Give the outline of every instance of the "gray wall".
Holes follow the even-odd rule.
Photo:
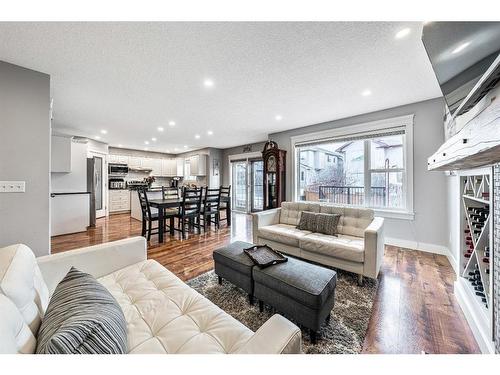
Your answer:
[[[441,246],[447,248],[449,243],[447,208],[447,182],[443,172],[427,172],[427,157],[434,153],[444,140],[443,121],[444,105],[441,98],[421,102],[338,120],[300,128],[284,132],[270,134],[269,138],[277,142],[280,148],[287,150],[287,200],[292,199],[292,177],[290,171],[291,159],[291,137],[298,135],[367,122],[405,115],[414,114],[414,202],[415,220],[386,219],[386,236],[400,240],[416,242],[419,247],[421,243]]]
[[[233,155],[242,154],[246,152],[254,152],[259,151],[260,153],[263,149],[266,141],[262,142],[244,145],[225,149],[222,150],[221,164],[222,172],[222,185],[226,186],[231,184],[230,177],[230,173],[229,156]],[[245,148],[249,148],[249,151],[245,151]]]
[[[0,61],[0,180],[13,180],[26,181],[26,193],[0,193],[0,246],[18,243],[23,243],[29,246],[37,256],[49,254],[50,246],[49,196],[50,180],[50,76]]]

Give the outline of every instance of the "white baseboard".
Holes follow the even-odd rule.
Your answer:
[[[470,303],[475,298],[477,298],[466,284],[468,282],[460,276],[454,284],[454,293],[461,308],[466,318],[467,322],[473,333],[475,339],[479,346],[482,353],[489,354],[495,354],[494,345],[488,336],[489,330],[485,322],[489,321],[485,311],[481,310],[481,306],[476,303]]]
[[[458,274],[458,265],[455,259],[452,255],[448,247],[440,245],[433,244],[407,240],[398,239],[389,237],[385,237],[385,244],[413,250],[417,250],[430,253],[442,255],[446,256],[455,272],[455,274]]]

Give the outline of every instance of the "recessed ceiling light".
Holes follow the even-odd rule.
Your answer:
[[[178,151],[178,148],[174,148],[174,151]]]
[[[169,121],[169,123],[168,123],[170,127],[174,127],[176,125],[175,121]]]
[[[452,51],[452,54],[455,54],[460,52],[466,48],[470,45],[470,42],[466,42],[460,45]]]
[[[161,132],[165,131],[164,130],[164,128],[162,127],[158,127],[157,130]]]
[[[203,83],[205,87],[210,88],[214,86],[214,81],[211,79],[205,79]]]
[[[118,144],[118,147],[121,148],[124,146],[122,144]]]
[[[281,121],[283,117],[280,115],[276,115],[275,118],[276,121]]]
[[[372,94],[371,90],[367,89],[366,89],[360,94],[363,96],[370,96]]]
[[[170,153],[170,151],[168,150],[166,150],[166,153]]]
[[[200,139],[200,135],[198,134],[197,133],[194,137],[196,138],[194,139]]]
[[[99,140],[101,137],[97,135],[98,136],[94,136],[96,137],[94,138]]]
[[[396,39],[400,39],[405,37],[410,34],[411,30],[410,28],[405,28],[396,33],[395,37]]]
[[[144,144],[149,145],[149,141],[144,141]]]
[[[146,148],[143,149],[146,151],[148,151],[150,149],[146,147]]]
[[[207,133],[209,136],[213,135],[213,131],[212,130],[208,130],[210,131],[207,131]]]
[[[102,135],[103,134],[107,134],[107,130],[104,130],[104,129],[100,131]]]
[[[157,139],[156,137],[152,137],[151,139],[154,143],[155,141],[156,143]]]
[[[188,146],[186,145],[183,146],[184,148],[188,148]]]

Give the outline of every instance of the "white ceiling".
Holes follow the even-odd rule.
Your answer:
[[[308,125],[437,97],[441,94],[420,39],[421,23],[370,22],[290,23],[181,23],[163,22],[159,23],[0,23],[0,60],[5,61],[50,74],[54,111],[54,127],[57,131],[92,137],[98,135],[111,145],[173,153],[201,147],[225,148],[265,140],[269,133]],[[406,27],[411,28],[411,32],[406,38],[396,39],[394,34]],[[207,77],[215,82],[214,88],[206,88],[203,82]],[[361,96],[364,89],[369,89],[373,95]],[[171,119],[177,123],[173,128],[167,124]],[[157,131],[158,125],[165,128],[163,134]],[[274,120],[278,114],[283,117],[281,121]],[[106,135],[99,134],[102,129],[109,131]],[[215,132],[212,136],[207,135],[208,130]]]

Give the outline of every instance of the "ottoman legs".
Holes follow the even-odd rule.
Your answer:
[[[264,311],[264,302],[261,300],[259,300],[259,311],[262,312]]]
[[[358,274],[358,284],[359,286],[363,286],[363,276],[362,274]]]
[[[221,276],[218,276],[218,284],[221,285],[222,285],[223,280]]]
[[[248,294],[248,298],[250,306],[251,304],[252,306],[254,302],[254,298],[252,294]]]
[[[311,329],[309,331],[310,335],[310,339],[312,344],[316,344],[317,342],[317,335],[318,337],[317,331],[315,331]]]

